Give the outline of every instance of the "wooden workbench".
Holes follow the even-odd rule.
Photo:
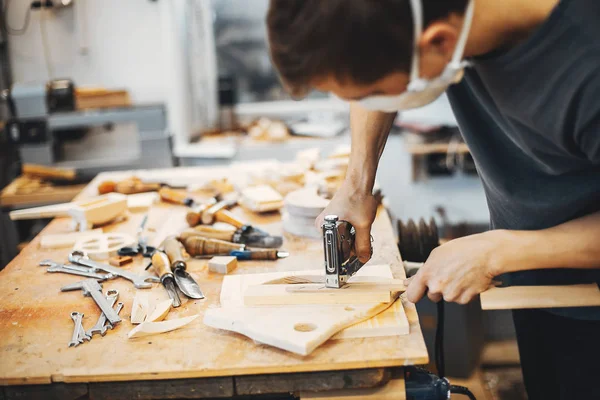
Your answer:
[[[197,280],[206,296],[204,300],[183,300],[183,305],[170,313],[179,316],[201,314],[199,318],[183,329],[165,334],[132,340],[127,339],[132,300],[137,291],[128,280],[118,279],[104,283],[104,289],[118,289],[125,306],[121,314],[123,321],[113,331],[75,348],[67,348],[73,327],[69,314],[73,311],[83,312],[86,329],[95,323],[99,312],[92,300],[77,292],[60,293],[59,288],[66,284],[79,281],[80,277],[46,273],[38,264],[43,258],[65,262],[70,249],[40,250],[38,236],[0,274],[0,382],[8,399],[9,394],[30,397],[43,392],[62,398],[75,398],[87,395],[91,398],[178,398],[224,397],[241,394],[279,393],[306,390],[323,390],[374,386],[386,383],[393,367],[428,363],[428,356],[414,305],[404,302],[410,325],[410,335],[404,336],[329,341],[306,358],[256,343],[240,335],[209,328],[202,324],[205,309],[218,305],[222,276],[208,272],[205,259],[189,262],[188,270]],[[254,273],[318,268],[323,264],[322,243],[318,240],[302,239],[286,236],[283,248],[290,251],[291,257],[274,262],[241,262],[235,273]],[[232,176],[239,177],[264,165],[264,163],[223,168],[187,168],[134,172],[137,176],[163,181],[196,182],[209,177]],[[373,226],[374,262],[390,264],[396,279],[405,277],[389,217],[381,208]],[[177,231],[185,226],[186,207],[162,204],[152,209],[147,226],[150,231]],[[273,234],[282,233],[279,214],[260,217],[248,214],[238,207],[235,212]],[[80,198],[94,195],[97,184],[104,179],[116,180],[129,176],[132,172],[102,173],[81,193]],[[134,233],[144,214],[131,214],[127,220],[104,230]],[[41,234],[68,232],[70,218],[53,220]],[[141,274],[147,262],[140,259],[133,266],[123,267]],[[155,285],[149,292],[157,296],[166,296],[162,287]]]

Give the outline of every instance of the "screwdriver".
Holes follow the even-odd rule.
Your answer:
[[[152,265],[160,278],[163,285],[173,303],[173,307],[179,307],[181,303],[179,296],[175,288],[174,277],[170,267],[170,261],[168,257],[163,251],[157,250],[152,256]]]

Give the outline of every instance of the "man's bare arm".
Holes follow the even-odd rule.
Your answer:
[[[370,229],[376,215],[377,203],[372,193],[379,160],[383,152],[396,113],[387,113],[365,110],[356,104],[351,104],[350,114],[351,136],[352,142],[350,160],[345,181],[323,213],[316,219],[316,225],[321,226],[325,215],[333,214],[352,223],[356,230],[356,252],[362,262],[368,261],[371,255]]]
[[[366,110],[356,103],[352,103],[350,107],[350,120],[352,147],[347,174],[347,179],[354,188],[368,192],[372,191],[379,161],[385,147],[396,113],[388,113]]]

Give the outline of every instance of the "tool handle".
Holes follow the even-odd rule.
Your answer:
[[[172,276],[172,272],[170,266],[170,261],[168,255],[161,251],[156,251],[153,255],[151,259],[152,261],[152,265],[157,274],[162,280],[164,276],[168,275]]]
[[[51,178],[67,180],[74,180],[77,175],[76,171],[73,169],[67,169],[51,167],[35,164],[28,164],[26,163],[22,165],[22,174],[24,175],[42,178]]]
[[[147,192],[158,191],[161,189],[161,185],[158,183],[145,183],[135,176],[131,178],[116,183],[115,187],[115,191],[119,193],[126,194],[134,194]]]
[[[216,254],[228,253],[233,250],[243,250],[245,246],[215,239],[208,239],[197,236],[189,237],[183,242],[188,253],[193,256],[198,256]]]
[[[274,249],[268,249],[264,250],[240,251],[231,251],[229,255],[234,256],[239,260],[278,260],[278,250]]]
[[[189,195],[185,192],[180,191],[165,187],[162,187],[158,192],[160,196],[162,201],[183,205],[189,205],[191,199]]]
[[[168,236],[163,242],[161,246],[171,262],[171,268],[175,269],[176,267],[186,269],[186,265],[185,261],[189,259],[190,256],[185,249],[182,243],[177,240],[175,236]]]
[[[235,231],[227,230],[216,229],[210,226],[203,225],[199,225],[191,229],[187,229],[180,233],[180,238],[185,239],[189,237],[198,236],[212,239],[216,239],[231,242]]]
[[[204,212],[214,204],[214,201],[213,203],[209,203],[203,204],[198,207],[193,211],[188,212],[186,216],[186,220],[189,226],[192,227],[196,227],[196,226],[201,224],[202,222],[202,216]]]
[[[227,210],[224,209],[219,211],[214,214],[214,222],[222,222],[227,223],[236,227],[237,228],[242,228],[246,223],[234,215],[234,214]]]
[[[99,194],[101,195],[113,192],[115,192],[116,184],[116,182],[112,181],[103,181],[98,185],[97,189]]]

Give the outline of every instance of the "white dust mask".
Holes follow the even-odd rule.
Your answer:
[[[414,35],[414,46],[410,76],[410,81],[405,92],[398,95],[388,96],[369,96],[357,102],[366,109],[388,112],[418,108],[431,103],[443,94],[449,86],[460,81],[464,74],[464,68],[470,64],[462,60],[474,13],[474,1],[470,0],[465,14],[463,26],[451,60],[439,77],[431,79],[420,78],[420,58],[418,42],[423,32],[423,13],[421,0],[410,0],[413,15]]]

